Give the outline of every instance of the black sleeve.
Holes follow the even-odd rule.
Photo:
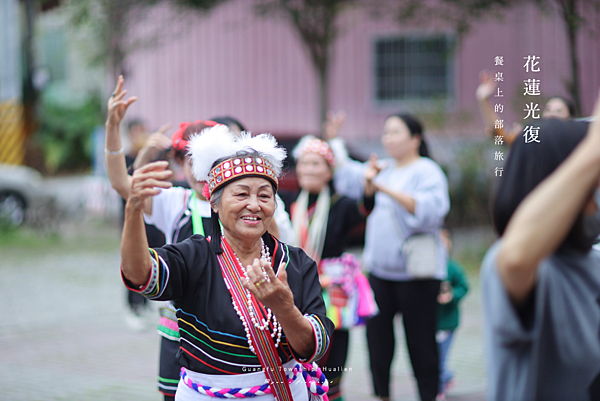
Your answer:
[[[364,222],[369,212],[364,206],[363,200],[356,200],[345,196],[341,196],[336,203],[340,202],[339,203],[339,207],[343,210],[343,218],[340,220],[343,222],[344,228],[343,232],[345,233]]]
[[[153,264],[151,274],[147,283],[140,288],[131,288],[130,284],[125,280],[126,285],[132,290],[138,292],[152,300],[172,300],[176,302],[182,300],[189,291],[193,291],[209,263],[218,263],[214,254],[210,248],[208,241],[200,235],[196,235],[176,244],[170,245],[155,249],[150,249]]]

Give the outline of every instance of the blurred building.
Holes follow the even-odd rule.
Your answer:
[[[533,78],[540,80],[540,109],[545,98],[567,94],[565,83],[571,75],[566,32],[561,19],[552,12],[542,13],[534,4],[524,4],[507,11],[502,17],[488,17],[473,24],[468,33],[461,37],[438,21],[419,25],[402,25],[390,18],[373,19],[362,10],[349,8],[340,19],[341,34],[335,46],[330,79],[330,109],[345,110],[348,116],[342,135],[355,140],[378,139],[385,116],[400,110],[406,110],[423,115],[429,132],[442,136],[481,136],[482,127],[474,96],[480,69],[502,71],[503,116],[507,122],[522,120],[524,116],[523,80]],[[148,121],[150,126],[157,127],[167,122],[175,123],[225,114],[236,116],[253,131],[300,134],[319,132],[318,81],[309,57],[296,33],[285,18],[256,16],[252,1],[236,0],[217,7],[207,15],[182,15],[167,7],[160,8],[155,21],[170,15],[172,21],[157,46],[134,53],[127,62],[126,87],[140,99],[132,107],[131,114]],[[600,38],[583,29],[578,37],[580,88],[584,115],[591,112],[600,84]],[[525,70],[525,58],[530,55],[540,56],[540,72],[533,75]],[[142,23],[144,30],[163,29],[150,17]],[[589,17],[592,29],[600,29],[600,18]],[[503,57],[503,66],[495,66],[495,56]]]
[[[21,39],[19,21],[19,0],[1,0],[0,5],[0,53],[3,57],[0,57],[0,163],[13,164],[22,164],[24,157],[23,107],[21,101]]]
[[[533,78],[540,80],[540,108],[546,98],[556,95],[567,96],[566,83],[570,78],[571,69],[566,31],[558,14],[549,8],[545,13],[529,1],[505,12],[472,23],[470,31],[460,36],[442,21],[402,23],[384,15],[374,19],[361,8],[348,7],[339,18],[340,35],[335,44],[330,70],[329,95],[330,110],[346,110],[347,122],[340,134],[358,144],[376,142],[386,115],[399,111],[410,111],[422,117],[431,136],[441,138],[482,138],[482,126],[474,96],[480,69],[502,71],[503,114],[506,125],[524,118],[523,80]],[[140,97],[128,113],[128,117],[144,120],[150,128],[227,114],[240,119],[251,131],[266,131],[296,137],[320,132],[318,79],[309,55],[289,21],[282,16],[259,16],[255,9],[256,0],[231,0],[205,13],[173,8],[170,2],[163,2],[149,13],[140,14],[133,31],[140,37],[150,37],[155,45],[136,47],[136,40],[131,40],[123,69],[129,94]],[[101,91],[107,96],[116,77],[106,76],[106,71],[86,64],[86,50],[99,45],[98,39],[69,28],[68,16],[56,0],[51,9],[39,13],[36,20],[34,82],[42,97],[54,104],[75,104],[89,98],[90,92]],[[0,111],[0,162],[21,163],[23,156],[20,97],[22,78],[21,55],[22,20],[19,10],[28,1],[2,0],[0,4]],[[600,83],[600,36],[591,33],[600,31],[600,14],[590,7],[587,23],[577,38],[582,115],[591,113]],[[540,72],[533,75],[524,70],[525,58],[531,55],[540,56]],[[503,57],[503,66],[495,66],[496,56]]]
[[[34,0],[0,0],[0,95],[0,163],[15,164],[28,163],[39,169],[41,163],[39,149],[32,145],[33,135],[39,128],[40,104],[44,102],[59,105],[73,106],[87,101],[91,94],[99,92],[106,87],[104,69],[88,65],[85,52],[80,44],[82,35],[77,32],[69,25],[68,18],[60,0],[47,0],[42,2]]]

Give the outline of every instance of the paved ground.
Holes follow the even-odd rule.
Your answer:
[[[154,329],[158,313],[150,313],[146,320],[147,329],[134,330],[126,323],[125,294],[119,275],[118,224],[108,226],[92,222],[82,223],[76,220],[69,225],[66,240],[38,248],[0,247],[0,302],[3,312],[0,324],[0,400],[19,401],[81,400],[139,400],[158,401],[162,398],[155,389],[159,338]],[[463,304],[463,320],[450,355],[450,364],[456,372],[456,384],[450,393],[449,400],[475,401],[484,399],[485,379],[482,350],[480,295],[476,278],[471,278],[472,288]],[[347,401],[372,401],[364,328],[355,328],[351,334],[351,351],[344,383]],[[401,322],[397,320],[398,345],[393,367],[393,400],[417,400],[416,391],[402,337]],[[88,210],[84,204],[80,209]]]

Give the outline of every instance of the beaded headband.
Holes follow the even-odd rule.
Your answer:
[[[328,143],[322,140],[315,137],[309,136],[305,136],[299,143],[294,150],[294,156],[297,160],[306,153],[315,153],[320,155],[324,158],[332,169],[335,165],[335,160],[333,152],[331,148]]]
[[[245,156],[233,157],[222,162],[215,166],[209,173],[208,185],[209,197],[217,189],[228,182],[243,176],[254,176],[266,178],[273,182],[276,188],[278,187],[278,180],[275,174],[273,166],[268,160],[262,157],[254,155],[247,155]]]
[[[199,134],[194,135],[190,140],[189,152],[192,160],[192,170],[195,177],[198,181],[207,181],[209,197],[218,188],[235,179],[245,176],[256,176],[268,179],[277,187],[283,161],[286,155],[285,149],[279,147],[274,137],[265,133],[252,137],[249,132],[244,132],[238,136],[234,135],[228,128],[222,125],[218,125],[204,130]],[[212,165],[218,160],[222,160],[217,165]]]

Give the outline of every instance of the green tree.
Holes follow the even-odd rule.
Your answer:
[[[128,55],[135,50],[147,44],[148,40],[144,38],[134,37],[133,28],[136,21],[143,21],[147,12],[162,0],[67,0],[65,4],[69,11],[71,24],[77,29],[84,31],[93,39],[94,45],[88,42],[84,44],[91,65],[106,65],[111,79],[115,80],[120,75],[126,73],[126,60]],[[145,39],[143,44],[139,43]]]
[[[335,42],[340,34],[339,18],[346,9],[353,8],[360,8],[372,17],[394,16],[401,23],[411,22],[417,24],[430,22],[436,18],[447,22],[460,33],[466,32],[474,19],[516,3],[518,0],[444,0],[434,1],[412,0],[258,0],[257,9],[259,15],[272,16],[282,16],[290,22],[309,54],[319,82],[319,120],[324,123],[329,106],[329,75]]]
[[[319,114],[320,122],[326,121],[326,114],[329,108],[329,74],[334,44],[339,35],[340,31],[338,24],[338,18],[347,7],[369,3],[365,1],[353,0],[259,0],[257,6],[258,15],[273,16],[282,16],[289,21],[308,52],[313,66],[317,74],[319,85],[318,91],[319,95]]]
[[[590,22],[596,20],[600,17],[600,0],[553,0],[549,3],[542,0],[535,0],[543,10],[554,7],[563,21],[568,41],[568,48],[571,70],[571,75],[570,80],[566,83],[567,89],[574,104],[577,112],[582,112],[579,76],[579,53],[577,45],[578,34],[585,28],[592,30],[592,25]]]
[[[94,128],[102,123],[101,108],[102,99],[98,95],[89,97],[84,103],[73,105],[58,104],[42,97],[39,119],[39,129],[36,136],[36,141],[42,148],[44,155],[44,167],[46,171],[52,174],[69,171],[88,171],[91,162],[92,138],[90,134]]]
[[[70,22],[74,27],[88,32],[93,41],[93,46],[86,46],[91,64],[105,64],[112,80],[116,81],[118,75],[127,75],[127,57],[137,50],[150,47],[158,44],[160,40],[168,36],[163,27],[156,27],[152,29],[134,29],[141,26],[149,13],[154,7],[167,0],[67,0],[65,5],[70,11]],[[189,9],[206,11],[228,0],[175,0],[174,4]]]

